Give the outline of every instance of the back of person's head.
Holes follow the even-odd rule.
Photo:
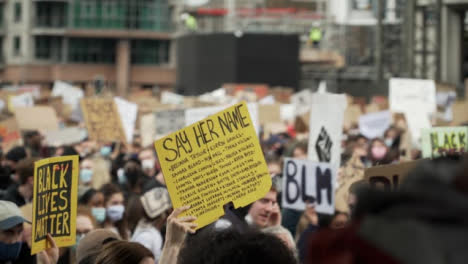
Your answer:
[[[126,264],[133,263],[137,264],[146,259],[152,259],[154,264],[154,257],[151,251],[142,245],[138,243],[125,241],[114,241],[105,245],[102,250],[99,254],[96,259],[96,264]]]
[[[181,251],[179,255],[178,264],[196,264],[200,263],[207,264],[217,263],[232,264],[236,263],[275,264],[282,264],[297,263],[292,251],[286,246],[284,242],[272,234],[268,234],[256,232],[243,234],[230,230],[219,232],[209,232],[201,236],[197,236],[188,243]]]
[[[90,232],[83,237],[77,247],[76,255],[76,259],[78,264],[94,264],[97,256],[101,251],[105,244],[119,239],[118,235],[112,231],[107,229],[97,229]]]
[[[6,160],[11,160],[9,161],[17,162],[27,157],[27,155],[26,151],[24,147],[17,146],[8,151],[5,157]]]
[[[34,177],[34,163],[40,159],[36,158],[26,158],[21,160],[20,160],[16,166],[16,170],[19,177],[20,184],[24,184],[28,183],[29,178]]]

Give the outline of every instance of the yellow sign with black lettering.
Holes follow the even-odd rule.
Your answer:
[[[263,197],[271,188],[271,179],[246,103],[242,102],[183,129],[169,135],[155,142],[155,147],[159,158],[166,183],[174,209],[187,205],[191,206],[185,215],[192,215],[197,217],[196,224],[201,228],[215,221],[224,215],[223,205],[233,202],[235,208],[243,207]]]
[[[76,223],[77,201],[78,178],[79,170],[78,156],[71,156],[57,157],[40,160],[35,163],[34,182],[32,240],[31,254],[33,255],[47,248],[49,245],[46,241],[46,236],[50,233],[54,239],[58,247],[66,247],[74,245],[76,241]]]

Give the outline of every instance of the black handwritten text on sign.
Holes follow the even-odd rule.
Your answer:
[[[53,237],[70,236],[72,229],[71,220],[71,208],[70,204],[71,200],[72,176],[72,160],[67,161],[47,164],[37,168],[37,198],[37,202],[35,210],[36,216],[36,229],[33,235],[33,240],[38,241],[43,240],[49,232]]]
[[[316,211],[320,213],[330,214],[334,214],[334,189],[333,185],[334,181],[334,173],[329,163],[320,163],[307,160],[291,159],[286,159],[284,162],[283,181],[283,207],[298,210],[304,210],[306,200],[315,205]]]

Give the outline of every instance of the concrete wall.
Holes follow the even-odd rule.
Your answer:
[[[23,64],[31,60],[34,55],[33,38],[30,33],[32,21],[31,22],[33,12],[32,7],[32,0],[11,0],[9,1],[5,1],[5,8],[4,12],[5,18],[5,26],[6,32],[4,42],[4,48],[5,62],[9,64]],[[18,56],[14,55],[14,39],[17,35],[21,40],[21,51]],[[14,21],[15,8],[15,3],[21,3],[22,14],[19,22]]]
[[[441,81],[457,85],[462,82],[461,70],[462,64],[462,55],[461,51],[462,47],[462,17],[461,12],[445,4],[442,11],[442,34],[441,67]],[[468,4],[468,0],[463,2]]]

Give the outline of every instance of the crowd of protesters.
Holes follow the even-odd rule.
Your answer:
[[[0,182],[0,263],[162,263],[408,263],[468,263],[468,168],[466,160],[459,156],[423,161],[408,175],[398,191],[391,192],[370,188],[363,179],[364,169],[372,166],[402,162],[403,158],[420,159],[418,151],[406,153],[402,146],[405,130],[395,127],[389,128],[383,138],[366,138],[351,129],[345,132],[342,144],[342,162],[336,185],[341,186],[351,178],[357,179],[346,188],[342,205],[338,206],[334,215],[318,214],[313,203],[308,203],[305,211],[283,209],[281,203],[283,158],[307,159],[307,132],[297,125],[284,133],[262,136],[261,142],[273,182],[272,188],[265,196],[246,207],[236,208],[228,204],[223,217],[206,227],[197,230],[194,216],[177,217],[190,207],[172,208],[156,153],[152,147],[142,148],[140,136],[136,135],[131,145],[116,142],[100,143],[87,139],[75,145],[52,148],[44,144],[40,133],[36,131],[25,133],[24,146],[15,147],[1,155]],[[34,162],[42,158],[79,154],[80,162],[78,207],[76,221],[76,245],[68,248],[57,248],[52,237],[46,238],[51,248],[34,256],[30,255],[31,239],[31,227],[34,174]]]

